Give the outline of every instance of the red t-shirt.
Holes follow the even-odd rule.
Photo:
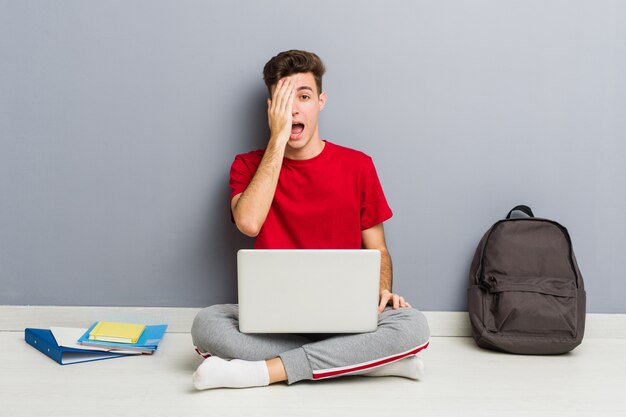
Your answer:
[[[256,238],[255,249],[361,249],[361,231],[383,222],[392,217],[392,212],[387,203],[371,157],[361,152],[324,141],[325,145],[321,153],[315,157],[307,160],[295,160],[284,158],[274,198],[265,222]],[[245,190],[252,179],[266,150],[258,150],[236,156],[230,171],[231,198]]]

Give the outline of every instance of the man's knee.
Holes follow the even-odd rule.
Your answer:
[[[390,317],[391,327],[397,331],[397,338],[402,341],[407,350],[422,346],[428,342],[430,338],[430,330],[426,318],[422,312],[413,308],[403,308],[390,311]]]
[[[211,352],[211,341],[220,340],[220,336],[222,336],[225,330],[232,326],[238,319],[238,309],[236,305],[228,304],[222,305],[214,305],[200,310],[194,319],[191,330],[192,339],[195,346],[205,352]]]
[[[407,309],[410,317],[411,330],[416,337],[419,345],[426,343],[430,338],[430,329],[426,318],[424,314],[420,311],[416,309],[411,308]]]

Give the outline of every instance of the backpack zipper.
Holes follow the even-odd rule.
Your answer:
[[[483,277],[482,277],[479,282],[479,287],[489,292],[497,283],[497,279],[493,276],[489,276],[487,280]]]
[[[497,279],[493,276],[489,276],[487,280],[483,279],[481,288],[482,288],[488,292],[497,286]],[[493,294],[494,302],[492,306],[491,310],[495,312],[499,309],[500,296],[500,292],[495,292],[497,293]]]

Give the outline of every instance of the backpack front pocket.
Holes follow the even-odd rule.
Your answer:
[[[495,332],[505,335],[537,335],[556,334],[568,337],[576,337],[577,331],[577,306],[575,282],[571,278],[519,277],[489,277],[486,295],[484,301],[485,324],[488,331]]]

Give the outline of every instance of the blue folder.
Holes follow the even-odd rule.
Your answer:
[[[46,329],[25,328],[25,341],[32,346],[44,354],[62,365],[85,362],[122,357],[127,355],[117,353],[101,351],[97,351],[63,347],[58,345],[54,336],[50,330]]]

